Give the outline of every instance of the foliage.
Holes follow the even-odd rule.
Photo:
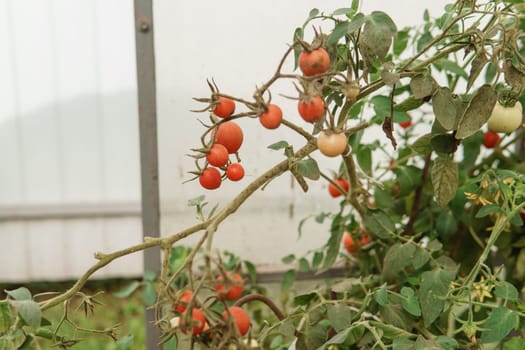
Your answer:
[[[223,176],[204,188],[219,189],[228,165],[213,167],[205,160],[212,146],[220,142],[239,163],[243,134],[235,123],[242,118],[256,118],[268,129],[286,127],[304,137],[304,145],[297,149],[284,139],[268,147],[283,153],[284,159],[245,187],[231,202],[208,211],[203,196],[191,201],[201,222],[174,235],[156,239],[113,253],[95,255],[99,261],[67,292],[42,301],[21,290],[10,291],[7,300],[0,302],[2,342],[14,345],[13,338],[30,343],[42,325],[45,310],[79,297],[89,310],[96,301],[80,292],[81,287],[94,271],[121,256],[154,246],[162,247],[164,256],[161,274],[148,273],[142,284],[145,304],[156,310],[163,341],[188,341],[215,349],[238,348],[286,349],[294,342],[299,349],[469,349],[501,347],[515,350],[523,343],[524,315],[521,292],[525,278],[524,212],[525,202],[525,164],[510,148],[525,135],[522,128],[502,136],[491,150],[483,147],[483,131],[499,103],[507,109],[525,101],[525,43],[523,7],[518,1],[489,1],[461,0],[447,6],[442,16],[434,19],[425,13],[420,28],[398,28],[386,12],[359,13],[356,0],[350,6],[326,14],[314,8],[303,25],[295,30],[293,40],[272,77],[254,91],[252,101],[223,93],[212,80],[210,97],[195,99],[207,105],[201,112],[211,113],[199,147],[194,149],[195,180],[210,169]],[[316,214],[316,222],[330,222],[330,236],[325,245],[299,258],[292,254],[283,260],[292,266],[282,279],[284,314],[257,284],[254,265],[228,253],[214,255],[213,238],[220,224],[260,188],[289,170],[305,192],[311,181],[328,181],[342,196],[339,212]],[[296,119],[284,115],[271,102],[271,88],[277,80],[290,80],[299,92],[299,104],[323,99],[324,115],[310,112]],[[299,272],[323,273],[343,263],[346,277],[328,281],[314,289],[293,296],[290,291]],[[233,318],[224,316],[228,307],[245,305],[252,311],[252,327],[248,335],[242,337]],[[342,159],[335,178],[321,172],[315,158],[323,155]],[[236,301],[223,299],[216,289],[217,277],[225,284],[220,288],[242,287],[244,295]],[[380,125],[388,142],[366,142],[365,134]],[[192,249],[173,245],[182,238],[200,232],[202,237]],[[285,60],[292,59],[303,73],[282,72]],[[57,324],[51,338],[62,346],[71,345],[57,335],[62,323]],[[250,279],[240,283],[229,276],[241,271]],[[267,316],[254,301],[262,301],[275,316]],[[331,32],[324,34],[314,27],[318,23],[328,24]],[[196,309],[205,313],[205,324],[194,319]],[[182,303],[183,291],[191,291],[191,301]],[[314,28],[311,43],[305,39],[309,26]],[[344,234],[350,237],[345,244],[346,252],[340,250]],[[219,104],[227,102],[228,110],[223,113]]]

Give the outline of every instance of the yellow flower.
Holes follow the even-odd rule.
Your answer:
[[[483,275],[478,282],[473,283],[473,298],[478,299],[482,304],[483,302],[485,297],[490,298],[492,298],[492,294],[489,292],[492,290],[492,286],[487,285],[484,280],[484,279]]]

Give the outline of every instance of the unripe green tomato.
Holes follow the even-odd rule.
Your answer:
[[[521,103],[518,100],[513,107],[506,107],[500,104],[499,100],[496,104],[488,121],[488,129],[495,132],[510,133],[517,129],[521,125],[522,119],[522,112],[523,112]]]

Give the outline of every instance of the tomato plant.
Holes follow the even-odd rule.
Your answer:
[[[273,74],[244,99],[224,92],[211,82],[206,97],[194,99],[207,106],[199,111],[209,113],[222,98],[233,99],[239,108],[210,114],[193,154],[196,170],[191,171],[205,189],[218,188],[224,175],[233,182],[244,175],[238,152],[243,142],[243,132],[236,122],[259,120],[257,127],[275,128],[282,125],[284,137],[267,148],[282,151],[276,165],[256,176],[230,200],[210,208],[202,195],[190,201],[200,223],[164,237],[151,239],[112,254],[96,253],[97,263],[88,271],[86,278],[113,259],[152,247],[163,248],[163,269],[140,285],[151,297],[163,341],[184,338],[204,348],[248,347],[251,340],[264,349],[370,349],[514,349],[525,342],[525,314],[520,294],[525,284],[525,246],[523,238],[525,203],[525,164],[513,147],[525,137],[521,124],[525,76],[525,23],[513,1],[475,1],[453,1],[436,19],[425,13],[418,28],[399,28],[384,11],[359,12],[359,0],[347,7],[327,12],[314,9],[295,33]],[[257,283],[256,266],[213,248],[214,239],[224,233],[221,224],[259,189],[266,189],[272,179],[288,172],[304,192],[314,189],[309,200],[317,200],[315,190],[338,175],[328,186],[330,196],[346,195],[332,207],[322,206],[322,211],[306,214],[298,226],[321,224],[326,243],[302,253],[294,250],[282,262],[292,266],[280,276],[281,293],[274,297]],[[65,292],[37,302],[24,291],[8,291],[7,301],[0,303],[0,319],[5,321],[0,330],[7,334],[1,341],[33,339],[41,322],[25,317],[28,309],[33,316],[52,307],[65,307],[73,297],[80,298],[89,310],[95,302],[79,292],[85,278]],[[269,102],[282,81],[290,82],[298,89],[297,115],[312,124],[297,125],[291,115],[283,124],[281,108]],[[237,162],[225,161],[220,172],[204,154],[220,143]],[[295,282],[298,272],[316,277],[342,269],[342,274],[299,290]],[[200,235],[195,245],[181,251],[180,240],[194,234]],[[327,173],[317,162],[327,155],[336,168]],[[322,23],[328,26],[328,33],[320,33],[315,25]],[[260,234],[255,221],[246,233]],[[508,133],[500,142],[494,132]],[[62,323],[52,329],[56,336],[62,329]],[[401,133],[394,132],[397,125],[407,128]],[[481,149],[499,145],[492,153]],[[315,28],[308,44],[309,28]],[[180,317],[180,323],[168,321]]]

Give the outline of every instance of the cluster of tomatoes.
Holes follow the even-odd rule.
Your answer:
[[[360,236],[354,235],[346,231],[343,235],[343,239],[342,242],[344,247],[347,251],[348,253],[352,254],[359,250],[364,246],[370,243],[370,237],[363,232],[362,232],[358,235]]]
[[[191,331],[192,337],[207,331],[210,332],[210,327],[203,311],[197,307],[198,303],[193,301],[194,295],[192,291],[188,290],[180,294],[177,301],[173,306],[173,310],[178,316],[173,318],[171,322],[173,327],[178,327],[185,335]],[[238,299],[244,291],[243,277],[237,273],[229,272],[227,275],[228,283],[221,274],[215,281],[215,288],[218,298],[227,301],[234,301]],[[222,312],[222,324],[227,325],[230,321],[230,316],[232,317],[232,321],[241,336],[243,336],[248,332],[251,323],[247,312],[242,308],[238,306],[231,306]],[[187,316],[188,308],[190,304],[195,305],[191,310],[191,317]],[[207,336],[212,337],[211,333]]]

